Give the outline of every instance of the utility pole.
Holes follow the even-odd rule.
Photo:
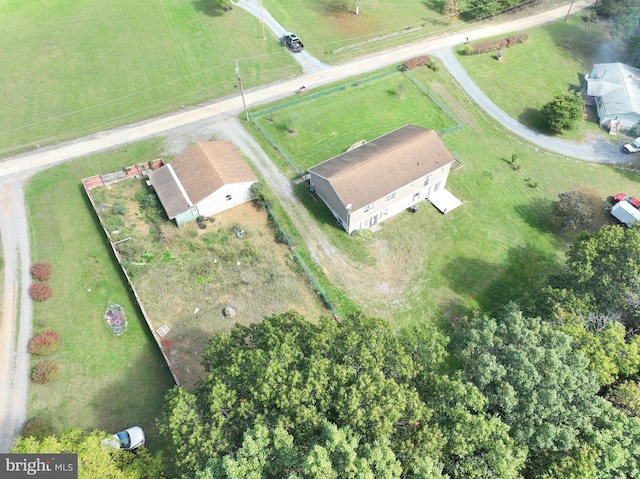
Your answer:
[[[248,110],[247,109],[243,90],[238,63],[237,59],[236,61],[236,65],[235,72],[238,80],[239,86],[240,91],[243,103],[245,113],[246,121],[249,122]]]
[[[570,13],[575,0],[572,0],[567,13],[564,20],[566,22],[568,17]]]
[[[262,32],[262,39],[263,41],[266,40],[265,33],[265,29],[263,13],[263,0],[260,0],[261,14]]]

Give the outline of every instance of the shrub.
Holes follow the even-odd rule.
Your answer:
[[[29,419],[22,430],[20,434],[23,437],[32,437],[40,439],[53,435],[55,431],[50,421],[44,418],[39,417],[35,417]]]
[[[37,263],[32,265],[30,270],[33,278],[39,281],[48,281],[49,277],[52,270],[52,265],[49,263],[43,262],[41,263]]]
[[[38,384],[44,384],[56,379],[59,373],[59,368],[57,364],[50,360],[43,360],[38,363],[33,369],[31,375],[31,380]]]
[[[161,341],[161,347],[166,349],[171,348],[174,346],[174,342],[172,340],[164,338],[162,338]]]
[[[28,348],[29,353],[33,355],[40,355],[42,356],[51,354],[55,352],[59,345],[59,338],[57,333],[52,330],[47,330],[35,336],[29,341]]]
[[[113,207],[113,212],[118,215],[125,215],[127,211],[127,207],[125,205],[121,204],[115,204]]]
[[[559,200],[552,202],[552,216],[559,224],[562,229],[587,229],[593,224],[595,220],[601,216],[604,204],[598,191],[589,187],[580,187],[573,190],[565,192],[559,194]]]
[[[422,55],[422,56],[416,57],[408,60],[403,63],[403,70],[412,70],[421,66],[427,65],[432,63],[431,57]]]
[[[53,294],[51,289],[49,285],[45,283],[40,282],[38,283],[33,283],[30,287],[29,291],[31,296],[33,300],[38,301],[45,301],[51,298]]]
[[[524,42],[528,39],[528,34],[524,33],[514,35],[503,38],[483,41],[473,44],[469,49],[468,45],[463,51],[464,54],[483,54],[511,47]]]

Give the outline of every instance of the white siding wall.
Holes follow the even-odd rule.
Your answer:
[[[395,198],[384,197],[377,200],[372,208],[362,208],[350,213],[348,226],[346,229],[349,234],[358,229],[367,229],[376,224],[384,221],[404,211],[411,206],[426,199],[429,194],[437,189],[441,189],[445,187],[451,165],[450,163],[424,177],[422,177],[409,184],[402,187],[394,192],[389,192],[389,196],[395,193]]]
[[[247,182],[228,185],[225,185],[203,200],[197,205],[199,212],[202,216],[211,216],[251,200],[250,188],[253,182]]]

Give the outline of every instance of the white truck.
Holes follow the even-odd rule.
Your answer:
[[[628,202],[626,201],[620,201],[611,208],[611,214],[619,221],[626,226],[630,226],[636,221],[640,220],[640,210],[637,209]]]

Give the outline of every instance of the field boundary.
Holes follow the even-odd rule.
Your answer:
[[[127,271],[122,265],[122,260],[114,242],[111,241],[110,237],[102,218],[98,213],[98,209],[90,192],[93,188],[122,181],[141,176],[150,170],[159,168],[164,164],[162,159],[157,159],[151,162],[141,163],[128,167],[124,167],[120,171],[109,174],[93,176],[82,180],[83,186],[102,229],[121,270],[126,278],[128,285],[134,296],[136,302],[169,370],[173,378],[176,385],[181,385],[165,351],[161,344],[159,336],[154,329],[148,314],[140,297]],[[111,183],[105,182],[105,178],[111,178]]]

